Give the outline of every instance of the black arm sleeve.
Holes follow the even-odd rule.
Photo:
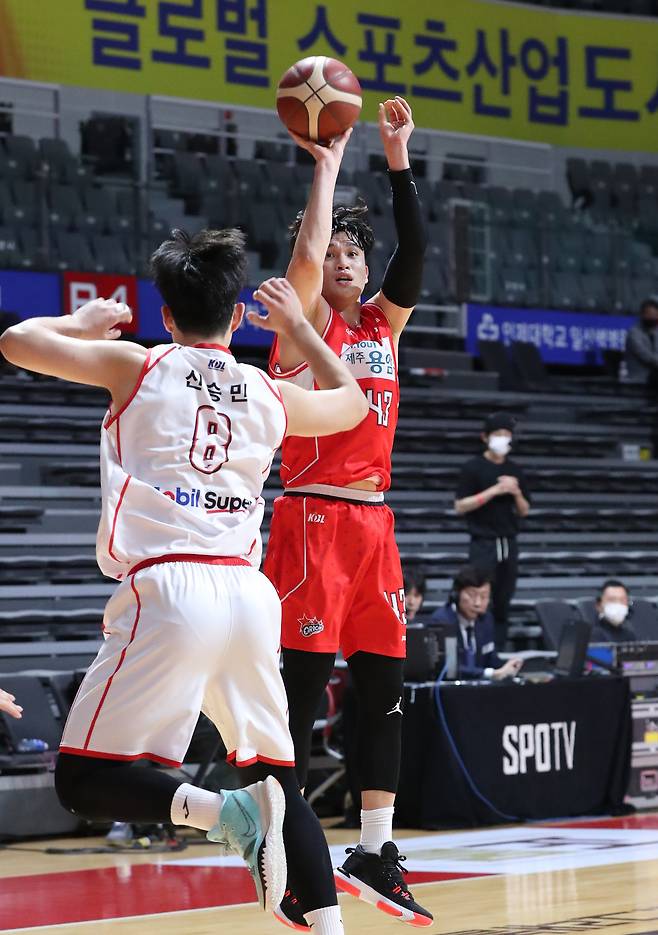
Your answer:
[[[427,238],[419,198],[411,169],[397,171],[389,171],[393,197],[393,211],[398,241],[396,248],[388,263],[381,289],[386,299],[402,308],[411,308],[417,303],[420,293],[423,268],[423,259],[427,243]]]

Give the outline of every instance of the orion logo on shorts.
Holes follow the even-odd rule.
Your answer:
[[[178,504],[184,506],[203,509],[209,512],[222,512],[231,513],[249,510],[254,506],[255,500],[249,497],[245,498],[234,496],[222,495],[214,489],[203,490],[194,488],[186,490],[178,486],[174,489],[164,489],[155,485],[154,489]]]
[[[300,625],[300,632],[303,637],[311,637],[324,631],[324,623],[316,617],[309,617],[305,614],[303,614],[302,618],[298,618]]]

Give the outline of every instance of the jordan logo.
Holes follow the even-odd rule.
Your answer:
[[[187,795],[184,800],[183,807],[183,813],[186,820],[189,819],[190,811],[188,805],[188,800]]]
[[[403,713],[401,706],[402,697],[400,696],[395,706],[391,710],[387,712],[387,717],[388,715],[397,714],[395,713],[402,715]]]

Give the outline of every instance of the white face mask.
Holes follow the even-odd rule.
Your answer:
[[[619,626],[624,622],[630,609],[624,604],[620,602],[608,602],[603,605],[602,610],[604,618],[611,624]]]
[[[488,447],[494,454],[502,456],[507,454],[511,447],[511,438],[505,436],[493,435],[488,439]]]

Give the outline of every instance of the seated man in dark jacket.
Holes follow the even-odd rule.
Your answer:
[[[632,627],[632,622],[629,618],[631,607],[630,596],[627,588],[621,581],[614,579],[609,579],[603,583],[595,604],[593,619],[588,620],[593,624],[590,642],[595,643],[613,642],[618,643],[633,642],[638,639]],[[585,614],[586,618],[590,615]]]
[[[457,637],[459,671],[457,676],[461,679],[490,679],[499,680],[517,675],[523,663],[520,658],[512,658],[503,663],[496,653],[494,641],[494,619],[489,607],[491,595],[491,582],[486,573],[473,566],[467,565],[461,568],[455,577],[448,603],[435,611],[428,625],[440,625],[449,630]]]

